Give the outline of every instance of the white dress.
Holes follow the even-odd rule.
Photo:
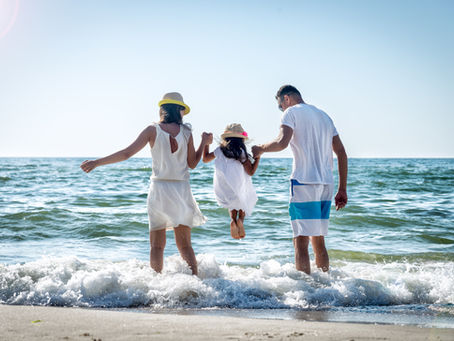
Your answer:
[[[247,216],[251,215],[257,201],[257,195],[252,183],[252,178],[245,171],[241,162],[235,159],[227,158],[219,147],[214,150],[215,157],[214,190],[216,199],[219,205],[230,210],[244,210]],[[242,159],[246,160],[246,156],[243,152]]]
[[[156,140],[151,150],[152,158],[152,173],[147,201],[147,207],[149,219],[149,230],[152,231],[164,229],[172,229],[180,224],[191,227],[203,225],[206,221],[206,219],[201,212],[192,194],[189,181],[189,174],[187,162],[187,146],[191,133],[190,129],[181,124],[180,128],[180,132],[175,138],[178,144],[178,149],[173,153],[171,152],[170,139],[170,135],[160,128],[159,124],[155,124],[156,132]]]

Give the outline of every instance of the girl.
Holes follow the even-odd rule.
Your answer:
[[[259,157],[253,159],[247,152],[244,141],[248,139],[248,135],[243,129],[241,125],[233,123],[227,126],[224,132],[221,136],[221,142],[220,146],[210,153],[208,144],[204,146],[203,162],[207,163],[215,159],[214,189],[217,202],[222,207],[229,209],[231,220],[231,236],[236,239],[245,238],[244,221],[245,216],[250,216],[257,201],[257,196],[254,188],[252,184],[251,176],[255,173],[259,163]],[[208,142],[212,144],[212,137]]]
[[[191,243],[191,228],[205,223],[206,219],[199,209],[190,189],[188,167],[194,169],[200,160],[205,145],[207,145],[211,134],[203,133],[199,149],[195,151],[190,127],[182,123],[182,118],[190,112],[190,108],[184,103],[183,98],[178,92],[166,93],[159,103],[160,109],[160,122],[153,124],[146,128],[130,146],[109,156],[100,159],[82,162],[81,168],[87,173],[99,166],[124,161],[140,151],[146,144],[150,145],[152,157],[152,173],[150,187],[147,202],[149,221],[150,251],[150,265],[157,272],[161,272],[163,265],[163,255],[166,242],[166,229],[174,229],[176,243],[182,257],[188,264],[193,274],[197,275],[197,265],[195,255]]]

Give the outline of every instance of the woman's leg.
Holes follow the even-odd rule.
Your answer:
[[[240,238],[239,233],[239,229],[237,223],[237,217],[238,211],[236,210],[230,210],[229,213],[230,213],[231,221],[230,225],[231,231],[231,235],[234,239],[238,239]]]
[[[163,255],[166,242],[166,229],[155,231],[150,231],[150,265],[156,272],[161,273],[163,266]]]
[[[188,226],[182,225],[178,225],[180,226],[174,228],[175,238],[176,244],[180,253],[181,257],[187,262],[192,271],[193,276],[198,274],[197,263],[195,255],[192,247],[191,240],[191,230]]]
[[[244,225],[245,213],[243,210],[239,210],[238,216],[237,223],[239,234],[239,238],[244,238],[246,234],[245,233]]]

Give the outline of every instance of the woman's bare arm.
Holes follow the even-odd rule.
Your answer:
[[[88,160],[84,161],[81,165],[82,170],[88,173],[97,167],[104,165],[120,162],[128,159],[134,155],[142,149],[148,142],[152,148],[156,137],[156,128],[153,126],[149,126],[143,130],[134,142],[126,148],[119,151],[103,158],[95,160]]]
[[[192,133],[191,135],[188,142],[188,155],[187,159],[188,165],[189,168],[193,169],[196,167],[200,160],[202,156],[204,149],[205,146],[209,144],[212,139],[212,134],[204,132],[202,135],[202,138],[199,146],[196,152],[194,146]]]

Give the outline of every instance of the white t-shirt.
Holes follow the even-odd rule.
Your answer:
[[[293,128],[293,135],[290,144],[294,156],[293,163],[293,168],[291,178],[305,184],[333,184],[333,153],[332,144],[333,136],[339,135],[331,119],[326,113],[312,105],[300,103],[287,109],[282,116],[281,124]]]

